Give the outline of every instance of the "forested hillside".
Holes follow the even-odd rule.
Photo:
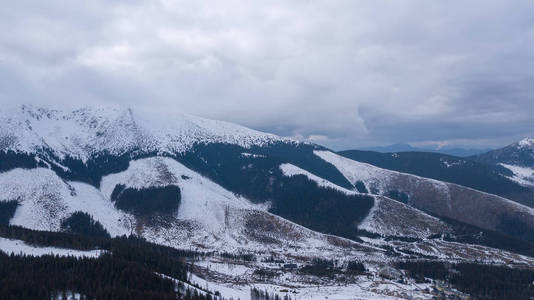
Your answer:
[[[521,185],[502,175],[511,173],[504,167],[494,164],[487,164],[473,160],[470,158],[462,158],[443,154],[426,152],[411,152],[383,153],[367,151],[351,150],[338,152],[339,154],[346,157],[354,160],[371,164],[383,168],[400,172],[412,174],[424,177],[457,184],[500,196],[511,199],[523,204],[534,207],[534,191],[530,188]]]
[[[63,233],[39,232],[16,227],[0,226],[0,237],[22,240],[31,245],[78,249],[84,250],[98,248],[107,252],[97,258],[62,257],[45,255],[40,257],[22,256],[0,252],[0,299],[41,299],[60,298],[77,294],[83,299],[213,299],[214,292],[199,292],[201,289],[187,288],[184,284],[188,282],[187,274],[189,267],[185,261],[206,254],[189,251],[182,251],[149,243],[134,236],[113,238],[82,236]]]

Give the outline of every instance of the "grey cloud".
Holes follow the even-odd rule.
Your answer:
[[[483,146],[501,145],[534,133],[534,65],[534,4],[530,1],[336,1],[172,1],[96,1],[86,3],[58,1],[19,1],[7,4],[0,14],[0,104],[11,104],[20,102],[61,106],[117,104],[144,109],[156,109],[185,112],[234,122],[283,135],[307,138],[335,148],[347,148],[395,142],[424,143],[430,141],[445,141]]]

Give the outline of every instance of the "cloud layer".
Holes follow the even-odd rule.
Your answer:
[[[307,139],[339,149],[395,142],[430,143],[486,147],[504,144],[534,133],[534,3],[530,1],[380,1],[316,1],[306,0],[284,1],[102,1],[21,1],[6,3],[0,13],[0,102],[4,105],[19,103],[73,107],[77,106],[115,104],[153,110],[178,111],[234,122],[283,135]]]

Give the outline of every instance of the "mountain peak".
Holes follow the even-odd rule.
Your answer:
[[[180,113],[164,113],[139,111],[131,108],[115,107],[99,108],[85,107],[70,111],[25,105],[21,105],[15,110],[0,110],[0,120],[3,125],[0,129],[0,150],[10,150],[30,153],[42,150],[50,151],[60,157],[70,156],[84,160],[97,153],[107,152],[119,155],[134,150],[171,154],[185,151],[199,143],[226,143],[247,147],[280,141],[291,141],[288,139],[265,133],[227,122],[207,119]]]
[[[525,138],[523,139],[517,143],[520,148],[529,148],[534,149],[534,138]]]

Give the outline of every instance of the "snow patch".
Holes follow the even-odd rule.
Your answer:
[[[333,165],[344,175],[347,180],[353,184],[355,184],[359,181],[365,182],[366,186],[371,187],[377,190],[377,192],[387,192],[387,182],[389,182],[394,172],[376,167],[369,164],[358,162],[341,156],[329,151],[319,151],[315,150],[314,154],[320,157],[320,158]]]
[[[530,148],[534,149],[534,139],[532,138],[526,138],[518,142],[518,146],[521,148]]]
[[[440,160],[444,166],[448,168],[461,165],[465,163],[466,162],[462,160],[454,161],[450,161],[446,159],[442,158],[440,158]]]
[[[267,156],[263,155],[255,154],[244,152],[240,154],[242,155],[240,156],[245,157],[260,158],[264,158]]]
[[[514,175],[507,178],[509,178],[517,182],[522,185],[529,186],[534,186],[534,168],[524,167],[520,166],[501,163],[500,164],[500,165],[510,170]]]
[[[51,247],[40,247],[29,245],[24,242],[20,240],[16,240],[4,238],[0,237],[0,250],[5,253],[8,254],[14,253],[16,255],[26,255],[39,256],[48,255],[67,256],[82,257],[93,258],[97,258],[107,251],[101,250],[96,250],[84,251],[80,250],[70,249]]]
[[[313,181],[317,183],[321,187],[331,188],[337,190],[341,191],[349,195],[358,194],[357,192],[346,189],[335,184],[329,181],[315,175],[305,170],[289,163],[285,163],[280,165],[280,169],[284,175],[290,177],[300,175],[305,175],[308,179]]]

